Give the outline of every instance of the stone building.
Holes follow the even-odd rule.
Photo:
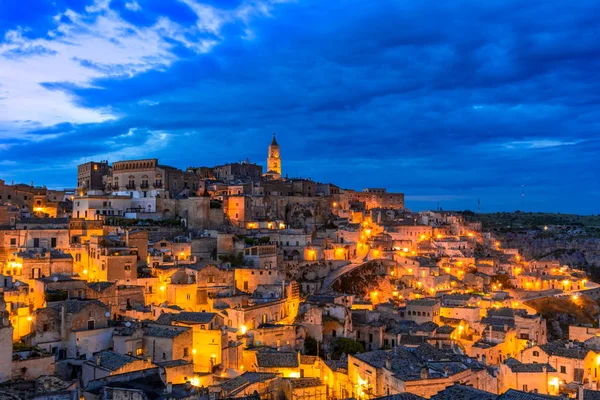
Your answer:
[[[598,376],[600,367],[598,361],[598,353],[590,349],[585,347],[580,343],[576,343],[568,341],[554,341],[524,349],[520,355],[520,361],[527,364],[539,363],[551,365],[556,371],[556,377],[561,381],[583,383],[585,379],[589,382],[599,382]]]
[[[167,191],[173,194],[181,192],[182,190],[197,191],[201,180],[201,176],[193,172],[186,172],[176,168],[159,164],[158,159],[142,159],[140,160],[130,160],[114,162],[112,166],[112,174],[107,179],[107,184],[109,184],[113,192],[138,192],[142,198],[160,196],[162,191]]]
[[[459,383],[479,389],[496,392],[497,381],[483,365],[465,357],[458,357],[425,344],[415,348],[399,347],[392,351],[379,350],[348,356],[348,378],[352,386],[352,397],[359,398],[366,398],[386,396],[393,394],[406,392],[428,398],[454,383]]]
[[[130,247],[127,242],[122,240],[118,237],[112,236],[93,236],[90,240],[88,249],[89,253],[90,264],[86,274],[88,281],[98,281],[102,282],[119,280],[125,283],[133,281],[137,278],[138,248],[134,247]]]
[[[67,300],[44,308],[36,309],[34,317],[34,334],[26,340],[29,344],[40,347],[61,358],[74,358],[82,354],[87,354],[110,347],[110,339],[113,331],[108,327],[109,311],[107,306],[96,300]]]
[[[92,282],[87,284],[86,297],[89,299],[95,299],[100,301],[109,307],[110,312],[113,319],[117,319],[119,315],[124,315],[126,310],[145,305],[144,289],[142,286],[126,285],[121,285],[114,282]]]
[[[10,264],[14,268],[8,268],[12,275],[26,279],[35,279],[45,277],[54,274],[63,274],[69,276],[73,274],[73,258],[70,254],[52,250],[44,251],[29,250],[17,253],[14,264]]]
[[[79,193],[85,193],[88,191],[103,191],[105,178],[110,172],[110,168],[107,161],[94,162],[93,161],[78,165],[78,169],[77,186]]]
[[[245,180],[258,181],[262,175],[263,171],[262,166],[247,161],[242,162],[225,164],[213,167],[214,178],[226,182],[232,182],[236,180]]]
[[[417,323],[432,322],[438,323],[440,316],[440,304],[439,300],[433,299],[418,299],[409,301],[406,304],[405,319],[413,321]]]
[[[193,341],[193,331],[191,327],[179,326],[171,326],[156,324],[148,324],[143,328],[144,336],[143,354],[154,363],[159,362],[178,360],[185,360],[187,363],[193,361],[194,352]]]
[[[1,322],[2,324],[0,327],[0,383],[12,379],[12,373],[13,329],[8,320],[9,319],[3,318]]]
[[[83,363],[82,374],[82,380],[85,387],[91,381],[114,375],[118,375],[146,369],[155,368],[156,366],[148,360],[124,354],[120,354],[110,350],[106,350],[95,355],[94,358]]]
[[[509,358],[504,363],[500,365],[498,380],[500,394],[510,389],[517,389],[526,392],[534,392],[542,394],[557,395],[559,388],[559,379],[556,374],[557,370],[547,363],[529,363],[531,364],[522,363],[513,358]]]
[[[194,366],[194,370],[198,372],[212,372],[214,368],[224,362],[223,357],[226,353],[222,350],[227,347],[227,338],[226,331],[220,328],[223,326],[223,318],[216,313],[200,312],[182,312],[178,313],[164,313],[155,321],[159,324],[181,326],[192,328],[192,347],[191,349]]]

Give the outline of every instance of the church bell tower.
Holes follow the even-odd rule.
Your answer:
[[[273,138],[271,143],[268,148],[267,170],[269,171],[266,173],[272,175],[274,179],[280,179],[282,170],[281,166],[280,147],[276,140],[275,133],[273,133]]]

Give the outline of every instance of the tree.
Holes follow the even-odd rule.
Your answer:
[[[244,265],[244,258],[242,253],[241,252],[236,255],[223,255],[219,256],[220,261],[224,263],[230,262],[228,263],[230,263],[232,267],[238,267]]]
[[[346,338],[338,338],[333,342],[332,347],[333,351],[331,356],[335,359],[337,359],[343,354],[352,354],[361,353],[365,351],[365,350],[362,344],[354,340]]]
[[[304,354],[309,355],[317,355],[318,353],[318,342],[314,338],[309,336],[308,338],[307,336],[304,342]]]

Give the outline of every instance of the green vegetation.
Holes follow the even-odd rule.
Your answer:
[[[318,353],[318,344],[317,340],[312,337],[308,337],[307,336],[304,342],[304,354],[307,355],[317,355]]]
[[[332,359],[339,359],[342,354],[352,354],[361,353],[365,351],[365,350],[362,344],[358,342],[351,339],[345,338],[337,338],[332,344]]]
[[[598,317],[600,308],[595,301],[586,296],[580,296],[575,299],[568,297],[554,298],[556,297],[547,297],[526,301],[525,300],[524,304],[533,308],[547,320],[548,331],[556,338],[568,336],[568,324],[587,324],[597,326]],[[560,331],[557,331],[556,325],[560,326]]]
[[[249,237],[242,235],[237,235],[235,238],[238,240],[243,240],[247,246],[254,246],[264,244],[269,244],[270,242],[270,237],[266,236],[258,238]]]
[[[224,263],[230,263],[232,267],[237,267],[242,266],[244,265],[244,261],[243,252],[242,254],[241,252],[236,255],[223,255],[219,256],[220,261]]]
[[[469,210],[460,213],[469,221],[481,221],[484,231],[488,230],[509,231],[521,229],[534,230],[538,229],[542,230],[544,226],[561,225],[575,228],[580,227],[591,228],[595,231],[600,233],[600,215],[583,215],[552,213],[542,213],[524,212],[518,211],[512,212],[486,213],[476,214]],[[552,232],[543,232],[549,236]]]

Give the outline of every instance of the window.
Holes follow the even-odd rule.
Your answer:
[[[81,260],[81,253],[80,255],[79,253],[75,255],[75,260],[76,262],[80,262]]]
[[[166,358],[166,353],[163,352],[162,355],[163,360],[167,359]]]
[[[40,247],[40,242],[39,238],[34,238],[34,242],[33,247]]]
[[[136,355],[139,356],[143,355],[143,348],[137,348],[136,351]]]
[[[566,373],[566,366],[560,366],[560,372],[564,374]]]
[[[131,270],[131,265],[125,265],[124,268],[124,270],[129,271]]]
[[[188,349],[187,347],[183,349],[183,357],[188,357]]]
[[[187,300],[191,300],[191,294],[187,294],[186,296]]]
[[[209,275],[207,279],[208,279],[208,283],[214,283],[214,275]]]
[[[16,246],[16,238],[11,238],[10,241],[10,245],[12,246]]]
[[[46,332],[50,330],[50,324],[48,323],[44,323],[42,329],[43,332]]]
[[[523,391],[526,392],[528,391],[528,387],[525,383],[523,386]]]
[[[51,247],[54,248],[57,246],[57,238],[53,237],[52,239],[51,237]]]
[[[243,285],[244,289],[244,290],[248,290],[248,281],[244,281]]]
[[[533,351],[533,356],[538,357],[539,357],[539,351]]]
[[[93,320],[89,320],[88,323],[88,330],[93,330],[95,326],[95,321]]]

